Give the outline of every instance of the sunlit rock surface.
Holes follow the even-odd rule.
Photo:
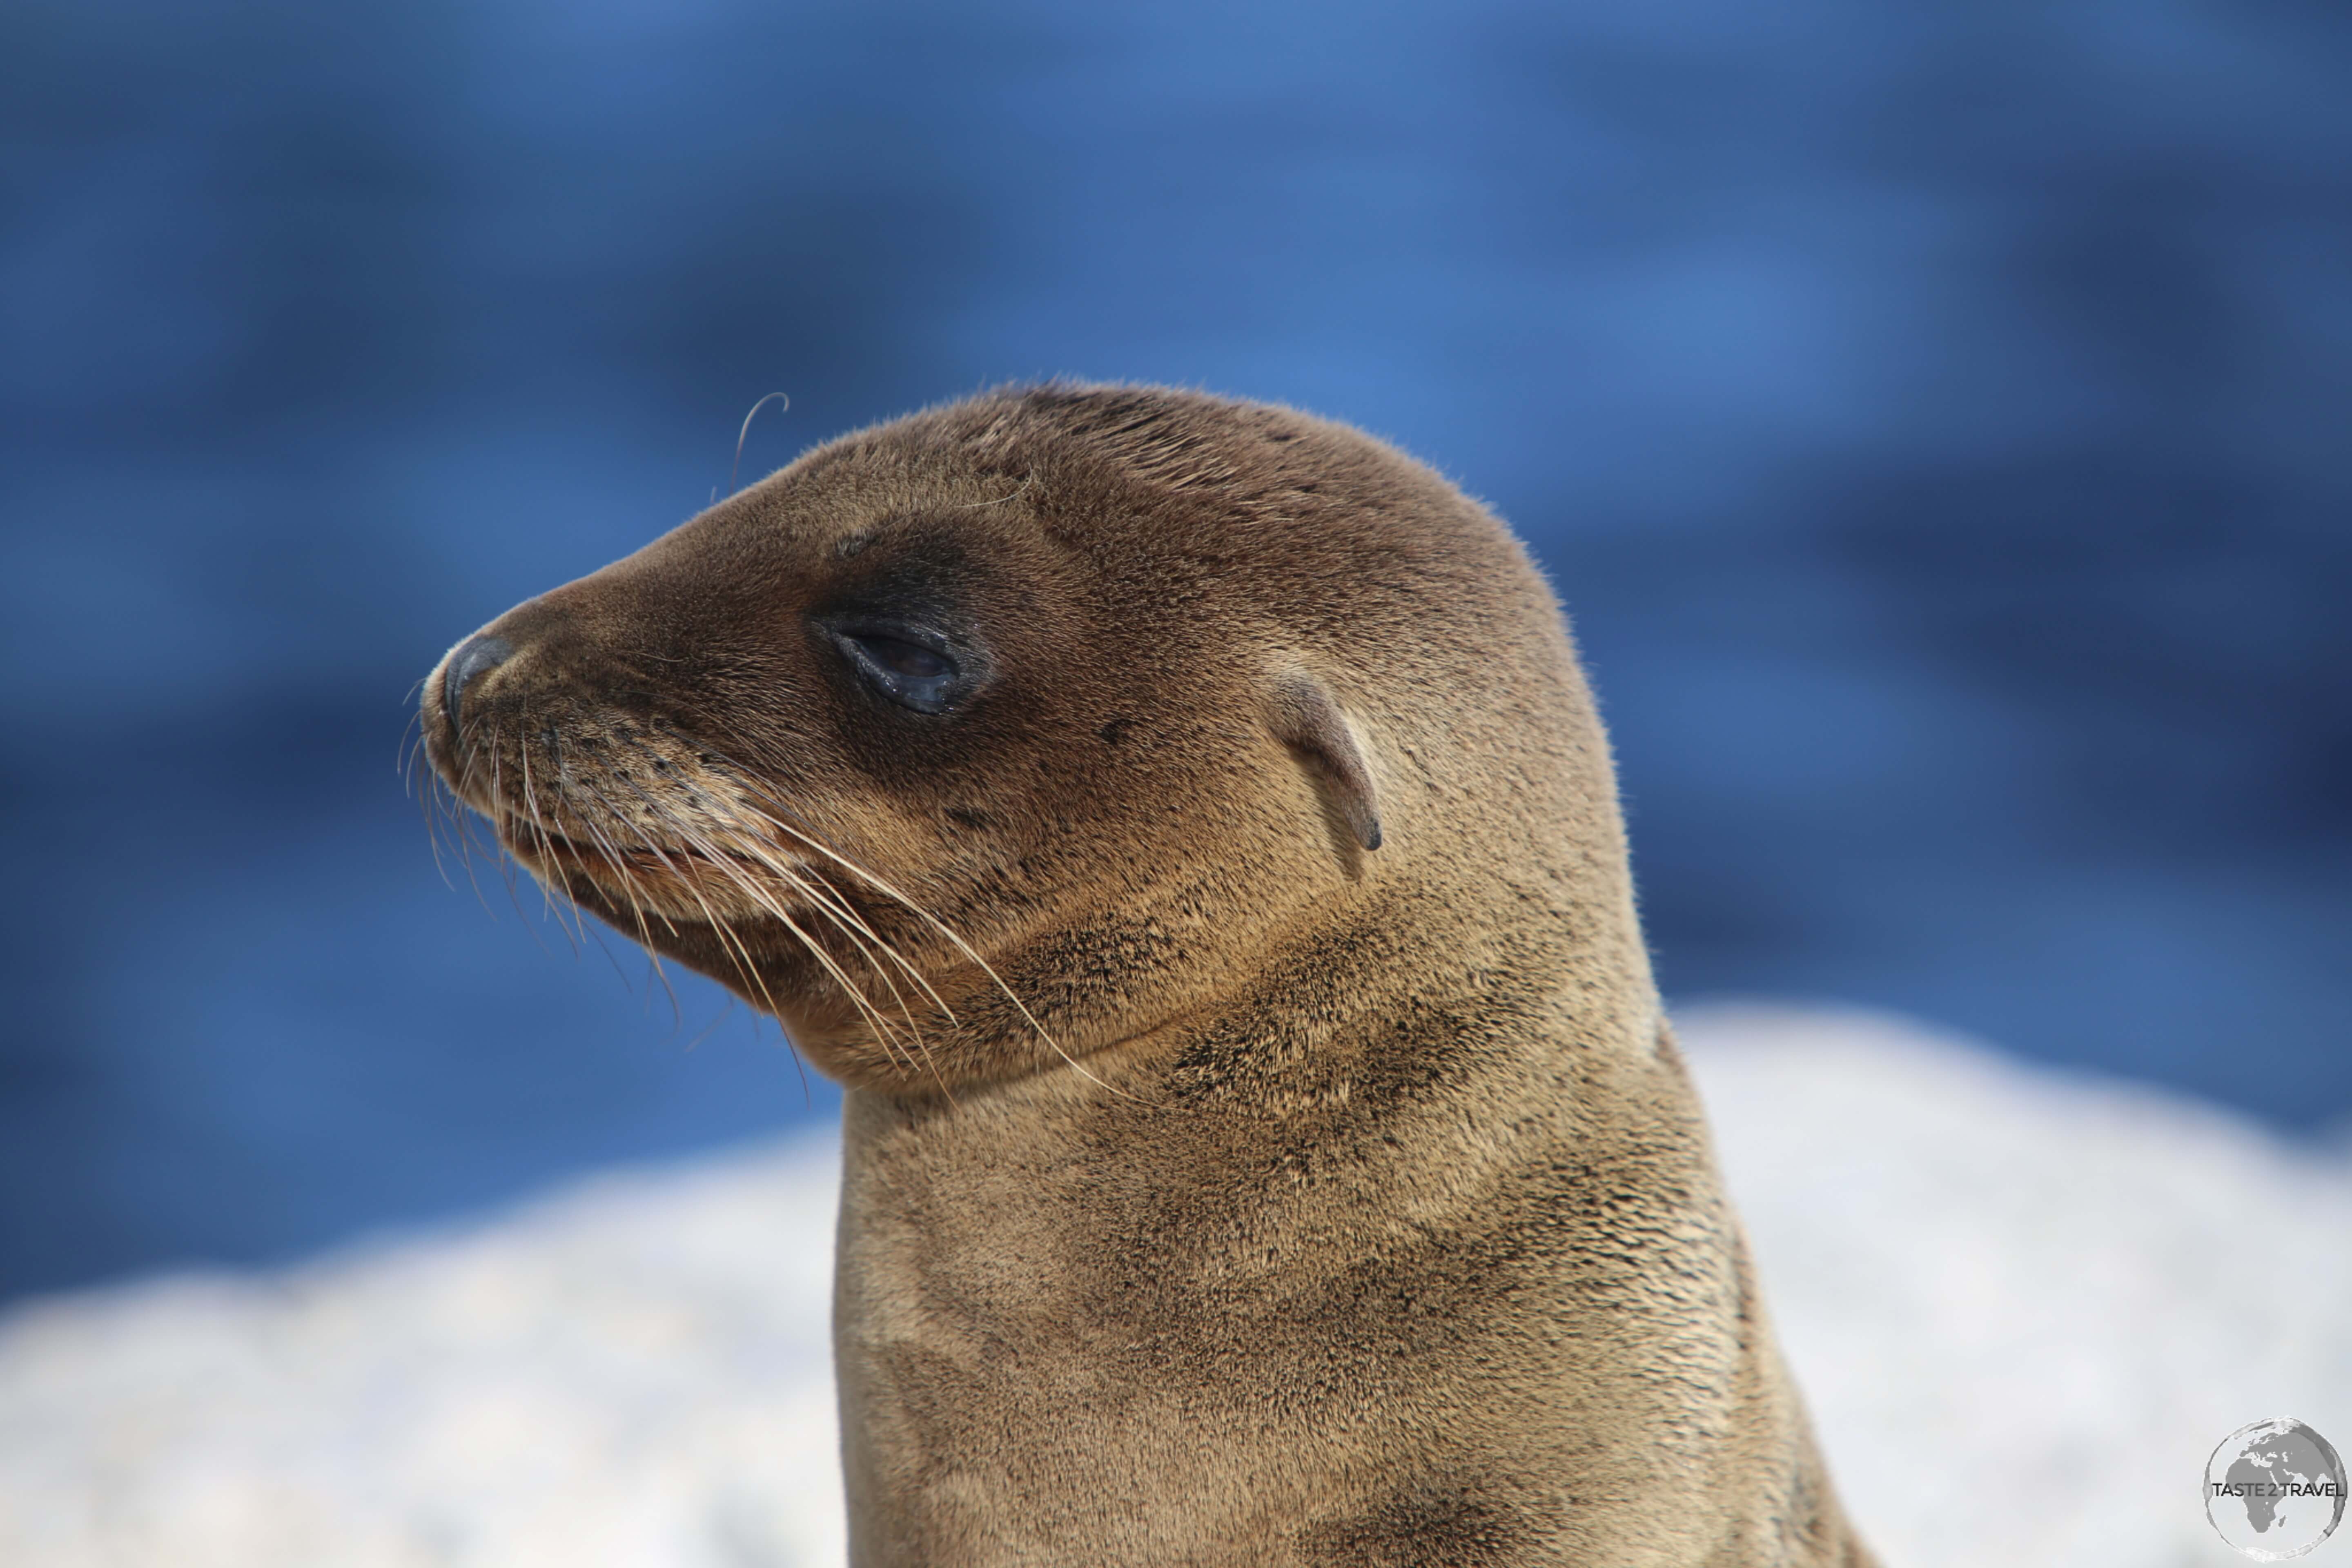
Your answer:
[[[464,1230],[364,1244],[279,1274],[163,1279],[35,1303],[0,1320],[0,1562],[15,1568],[772,1568],[842,1558],[826,1324],[835,1171],[831,1142],[819,1138],[595,1181]],[[2137,1088],[2060,1079],[1885,1018],[1821,1011],[1717,1008],[1686,1012],[1682,1024],[1780,1324],[1851,1508],[1893,1563],[2147,1567],[2243,1562],[2210,1534],[2197,1490],[2211,1447],[2249,1420],[2293,1415],[2352,1449],[2352,1161],[2285,1144],[2229,1115]],[[2312,1558],[2352,1557],[2342,1539]]]

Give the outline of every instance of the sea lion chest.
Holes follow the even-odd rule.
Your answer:
[[[1525,1112],[1473,1131],[1442,1103],[1224,1106],[1135,1103],[1029,1086],[947,1109],[849,1095],[835,1322],[858,1563],[1550,1563],[1573,1538],[1624,1539],[1618,1503],[1643,1494],[1656,1434],[1637,1415],[1654,1409],[1707,1448],[1734,1425],[1728,1398],[1695,1409],[1694,1386],[1738,1384],[1739,1289],[1696,1130],[1654,1113],[1644,1137],[1593,1136],[1585,1116]],[[1672,1394],[1627,1377],[1621,1336],[1678,1373]],[[1391,1539],[1454,1543],[1434,1558],[1366,1544]],[[1636,1113],[1620,1106],[1606,1120],[1621,1132]],[[1596,1334],[1596,1306],[1616,1313]]]

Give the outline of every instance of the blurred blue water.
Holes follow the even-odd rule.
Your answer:
[[[406,692],[446,645],[509,604],[632,548],[708,501],[752,400],[785,389],[793,408],[752,432],[747,477],[837,430],[1001,378],[1053,374],[1181,382],[1298,403],[1392,436],[1489,499],[1535,542],[1575,617],[1620,747],[1648,921],[1669,990],[1837,996],[1909,1009],[2041,1057],[2154,1079],[2307,1127],[2352,1110],[2352,14],[2316,5],[1706,4],[1213,5],[1124,12],[1078,5],[429,4],[391,10],[26,0],[0,17],[0,824],[10,1016],[0,1042],[0,1293],[185,1259],[281,1257],[370,1226],[478,1205],[588,1163],[687,1148],[825,1111],[832,1098],[708,987],[680,980],[678,1016],[624,942],[583,953],[485,868],[486,904],[443,886],[394,768]]]

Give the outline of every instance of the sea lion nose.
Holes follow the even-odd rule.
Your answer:
[[[468,684],[509,658],[514,650],[506,639],[485,633],[469,637],[451,653],[446,663],[441,702],[453,736],[459,731],[461,703]]]

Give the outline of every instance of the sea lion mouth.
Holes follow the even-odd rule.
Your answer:
[[[681,895],[687,910],[709,911],[714,900],[730,907],[745,900],[766,907],[803,901],[795,883],[814,870],[805,858],[773,846],[740,847],[707,838],[693,844],[615,836],[592,827],[570,832],[510,808],[499,814],[497,831],[501,843],[533,874],[565,883],[583,876],[616,902],[675,914]]]
[[[775,920],[789,924],[805,919],[812,904],[839,903],[841,894],[818,860],[827,857],[791,808],[675,731],[637,719],[594,713],[515,723],[469,693],[467,726],[427,737],[427,754],[454,797],[486,818],[499,846],[558,895],[591,903],[628,928],[651,916],[664,929]],[[450,657],[469,656],[478,637]]]
[[[956,1024],[956,1014],[902,946],[905,923],[859,896],[863,880],[940,931],[985,971],[987,966],[962,941],[872,875],[815,840],[762,813],[781,832],[766,833],[719,802],[704,813],[684,813],[669,802],[645,801],[667,830],[656,837],[629,815],[583,816],[576,802],[528,798],[520,804],[499,800],[492,815],[496,837],[519,863],[560,897],[635,934],[650,952],[669,953],[730,983],[740,994],[782,1018],[781,1002],[808,1005],[812,977],[830,981],[847,1021],[863,1020],[897,1078],[938,1077],[927,1059],[926,1030]],[[796,951],[809,970],[798,977],[776,965]],[[821,1005],[802,1021],[819,1030],[835,1027]],[[786,847],[784,836],[802,838],[802,846]]]
[[[678,874],[697,866],[716,868],[723,863],[751,868],[759,864],[746,857],[715,853],[683,845],[627,841],[585,842],[562,831],[533,827],[518,814],[509,813],[501,828],[501,837],[512,851],[527,860],[535,859],[592,874],[623,871],[634,875],[670,873]]]

